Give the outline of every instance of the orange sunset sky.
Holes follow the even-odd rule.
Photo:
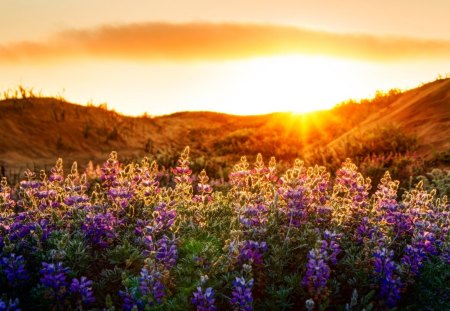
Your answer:
[[[61,95],[70,101],[82,104],[108,102],[108,107],[128,115],[157,115],[188,110],[208,110],[239,114],[256,114],[277,111],[301,112],[328,108],[341,101],[351,98],[371,97],[375,91],[393,88],[410,88],[450,72],[450,0],[386,0],[372,1],[350,0],[328,1],[280,0],[276,1],[244,0],[213,1],[209,0],[138,0],[130,1],[108,0],[1,0],[0,8],[0,91],[20,85],[31,87],[45,95]]]

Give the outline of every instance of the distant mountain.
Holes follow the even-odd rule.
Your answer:
[[[166,165],[172,165],[185,145],[190,145],[195,165],[209,167],[216,165],[229,166],[242,155],[254,155],[259,151],[266,157],[273,155],[284,161],[290,161],[297,157],[307,157],[315,153],[317,160],[322,150],[331,149],[363,136],[375,127],[392,126],[404,136],[396,136],[400,144],[403,137],[414,138],[416,142],[414,148],[422,156],[429,158],[450,151],[450,79],[442,79],[405,92],[393,91],[379,95],[371,100],[344,103],[331,110],[299,115],[287,113],[274,113],[265,115],[239,116],[208,112],[183,112],[157,117],[129,117],[98,107],[77,105],[53,98],[14,98],[0,101],[0,163],[8,175],[16,174],[26,168],[48,168],[61,156],[67,165],[76,159],[82,167],[92,160],[96,163],[104,162],[111,150],[117,150],[121,159],[136,159],[147,155]],[[389,133],[384,138],[389,141]]]

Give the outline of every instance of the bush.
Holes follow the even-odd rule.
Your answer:
[[[12,188],[3,177],[0,187],[0,307],[5,308],[63,310],[67,309],[182,310],[292,310],[359,309],[374,310],[448,307],[449,247],[450,241],[448,233],[450,206],[445,197],[437,200],[435,190],[427,191],[421,182],[405,193],[402,200],[397,199],[398,184],[387,171],[373,190],[371,180],[363,176],[354,163],[347,159],[333,176],[323,167],[307,165],[298,159],[283,173],[278,173],[274,157],[266,164],[260,154],[252,166],[243,156],[230,172],[228,189],[217,191],[204,170],[196,174],[191,171],[189,148],[185,148],[167,176],[167,181],[155,162],[144,159],[124,166],[114,151],[100,169],[90,168],[87,173],[80,174],[75,163],[69,174],[64,174],[61,158],[49,172],[41,171],[38,178],[34,172],[26,171],[24,180]],[[405,299],[412,294],[418,299]]]

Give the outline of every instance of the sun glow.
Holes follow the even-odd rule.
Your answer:
[[[0,85],[13,88],[18,85],[30,87],[47,95],[56,95],[60,94],[72,102],[82,104],[89,102],[96,104],[106,102],[110,108],[127,115],[141,115],[145,112],[151,115],[168,114],[179,111],[214,111],[242,115],[289,111],[297,113],[327,109],[340,102],[351,98],[355,99],[372,97],[376,90],[388,90],[394,87],[406,89],[417,86],[420,82],[432,80],[443,65],[439,62],[387,64],[349,60],[321,56],[286,55],[217,62],[210,61],[186,63],[166,62],[155,63],[105,60],[83,60],[51,65],[0,65],[0,71],[9,73],[0,78]]]
[[[263,113],[277,111],[289,111],[299,113],[330,108],[337,103],[347,99],[351,96],[355,98],[371,96],[368,89],[364,86],[359,78],[363,74],[365,63],[338,59],[328,57],[288,55],[287,56],[265,57],[241,61],[237,64],[233,64],[236,68],[231,85],[227,85],[228,92],[224,92],[223,102],[227,105],[227,111],[239,114],[246,114]]]

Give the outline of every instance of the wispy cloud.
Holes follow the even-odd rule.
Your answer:
[[[99,58],[131,60],[158,61],[164,60],[178,61],[226,60],[284,54],[296,54],[321,55],[373,61],[390,61],[410,59],[450,58],[450,41],[421,39],[402,37],[387,37],[364,34],[342,34],[285,26],[261,24],[216,23],[195,23],[177,24],[152,22],[148,23],[117,25],[108,25],[92,29],[78,30],[67,30],[52,36],[48,40],[40,42],[16,42],[0,45],[0,63],[31,62],[50,62],[84,58]]]

